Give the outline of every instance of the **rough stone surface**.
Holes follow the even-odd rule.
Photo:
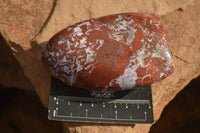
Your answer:
[[[41,33],[37,35],[36,39],[39,45],[41,43],[46,42],[56,33],[66,27],[78,22],[92,18],[104,16],[112,14],[131,12],[148,12],[153,13],[157,15],[163,15],[179,8],[184,8],[191,4],[193,0],[139,0],[118,0],[118,3],[114,0],[108,0],[110,1],[104,0],[99,1],[97,0],[83,0],[85,1],[77,0],[57,0],[54,11],[51,15],[49,20],[43,28]],[[47,27],[52,27],[50,28]]]
[[[200,44],[199,46],[200,38],[200,27],[198,26],[200,21],[200,0],[193,1],[171,0],[151,0],[147,2],[134,0],[127,0],[116,3],[114,0],[109,2],[103,1],[98,1],[98,4],[91,3],[90,0],[81,1],[75,0],[59,0],[48,6],[35,6],[33,11],[50,11],[43,17],[29,17],[33,19],[37,19],[37,25],[40,25],[36,33],[37,35],[36,42],[31,44],[32,49],[26,50],[25,49],[30,48],[30,41],[35,35],[32,29],[35,29],[32,24],[33,20],[29,19],[31,23],[28,23],[24,17],[28,14],[24,14],[23,10],[17,10],[21,8],[13,8],[9,2],[5,2],[5,0],[0,0],[0,7],[1,12],[0,17],[0,29],[1,33],[6,40],[8,45],[13,52],[14,56],[20,65],[26,78],[28,78],[39,96],[43,104],[47,107],[48,105],[48,98],[50,82],[50,77],[43,66],[41,60],[42,48],[47,40],[49,40],[55,33],[64,28],[77,22],[91,18],[107,15],[114,13],[133,12],[153,12],[151,13],[159,14],[165,30],[168,40],[169,47],[172,52],[172,58],[175,66],[173,74],[160,82],[153,84],[153,93],[154,111],[155,121],[158,120],[163,109],[169,101],[173,99],[176,94],[195,77],[200,74]],[[148,132],[151,125],[136,124],[135,126],[129,125],[111,125],[101,124],[79,123],[72,123],[64,122],[67,131],[74,132],[112,132],[123,132],[127,133],[131,132],[133,133],[137,132],[144,133]],[[18,7],[24,7],[21,5],[27,5],[20,1],[11,1],[16,5],[20,3],[22,4]],[[22,27],[26,27],[17,34],[10,29],[16,29],[13,31],[17,31]],[[31,32],[24,32],[28,30],[31,26]],[[18,11],[19,15],[15,16]],[[23,42],[17,41],[18,40],[23,40]],[[27,4],[32,5],[31,2]],[[27,38],[22,36],[28,36]]]
[[[123,14],[118,14],[106,16],[81,22],[68,27],[58,33],[50,39],[43,52],[42,57],[44,63],[51,74],[55,77],[72,86],[93,90],[121,90],[132,89],[135,87],[154,83],[166,77],[173,72],[173,65],[170,53],[168,49],[166,37],[158,17],[153,14],[145,13],[125,13]]]
[[[36,36],[45,22],[51,10],[53,1],[51,0],[33,0],[35,1],[29,0],[19,0],[21,1],[15,0],[1,0],[0,3],[0,13],[1,11],[0,18],[0,30],[3,36],[7,38],[10,41],[20,45],[20,47],[21,47],[25,50],[31,49],[31,45],[30,41]]]

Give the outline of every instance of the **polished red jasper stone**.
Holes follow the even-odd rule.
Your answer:
[[[96,18],[92,19],[75,24],[64,29],[51,38],[44,50],[42,54],[42,59],[48,70],[53,76],[72,86],[93,90],[122,90],[131,89],[135,87],[150,84],[165,78],[173,72],[173,66],[165,35],[161,24],[158,17],[153,14],[145,13],[125,13]]]

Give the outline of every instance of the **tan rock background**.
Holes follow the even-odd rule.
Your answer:
[[[151,12],[157,14],[160,18],[165,30],[167,36],[175,67],[172,75],[160,82],[152,84],[155,122],[158,120],[163,109],[185,85],[189,83],[191,79],[200,75],[200,10],[200,0],[53,0],[0,0],[0,31],[1,37],[0,52],[0,63],[4,65],[0,65],[0,74],[5,76],[0,76],[0,84],[1,84],[7,87],[14,87],[31,90],[35,90],[39,96],[43,104],[48,108],[48,98],[50,83],[50,76],[46,71],[41,62],[41,53],[42,49],[48,40],[58,31],[74,23],[94,17],[98,17],[115,13],[134,12]],[[152,125],[150,124],[142,125],[144,124],[128,125],[114,125],[102,124],[80,123],[73,123],[63,122],[68,132],[92,132],[90,133],[104,132],[126,133],[133,132],[148,132]]]

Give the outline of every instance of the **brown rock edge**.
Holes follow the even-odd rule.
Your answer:
[[[41,5],[39,7],[37,3],[18,3],[15,1],[6,2],[3,0],[0,3],[0,32],[9,47],[12,51],[16,63],[12,66],[18,66],[20,70],[20,76],[25,75],[21,80],[21,84],[12,84],[12,86],[22,88],[22,84],[29,85],[33,85],[29,88],[34,88],[38,95],[39,95],[42,102],[47,108],[48,104],[48,98],[50,82],[50,76],[46,71],[41,62],[41,51],[46,41],[54,34],[61,29],[74,23],[80,21],[93,17],[97,17],[107,15],[114,13],[131,12],[151,12],[160,15],[161,23],[162,21],[168,39],[168,43],[172,54],[173,61],[175,65],[173,74],[162,81],[152,85],[155,123],[158,120],[163,109],[174,96],[186,85],[190,82],[190,80],[200,75],[200,28],[199,24],[200,20],[200,1],[174,0],[163,1],[155,0],[151,0],[147,2],[134,0],[128,0],[125,2],[121,0],[117,3],[113,0],[108,2],[104,0],[100,1],[92,1],[88,0],[84,1],[74,0],[58,0],[53,3],[51,0],[40,0]],[[121,125],[98,124],[90,123],[75,123],[63,122],[68,132],[83,132],[92,133],[105,132],[126,133],[143,132],[145,133],[149,131],[151,124]],[[6,80],[4,84],[6,87]]]

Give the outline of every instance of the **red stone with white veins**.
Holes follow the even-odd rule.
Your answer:
[[[152,14],[146,13],[125,13],[123,14],[118,14],[92,19],[75,24],[64,29],[51,38],[44,50],[42,54],[42,59],[48,70],[53,76],[72,86],[81,87],[79,88],[94,90],[122,90],[131,89],[134,87],[150,84],[163,79],[173,72],[173,65],[169,50],[167,45],[166,36],[161,25],[158,17]]]

